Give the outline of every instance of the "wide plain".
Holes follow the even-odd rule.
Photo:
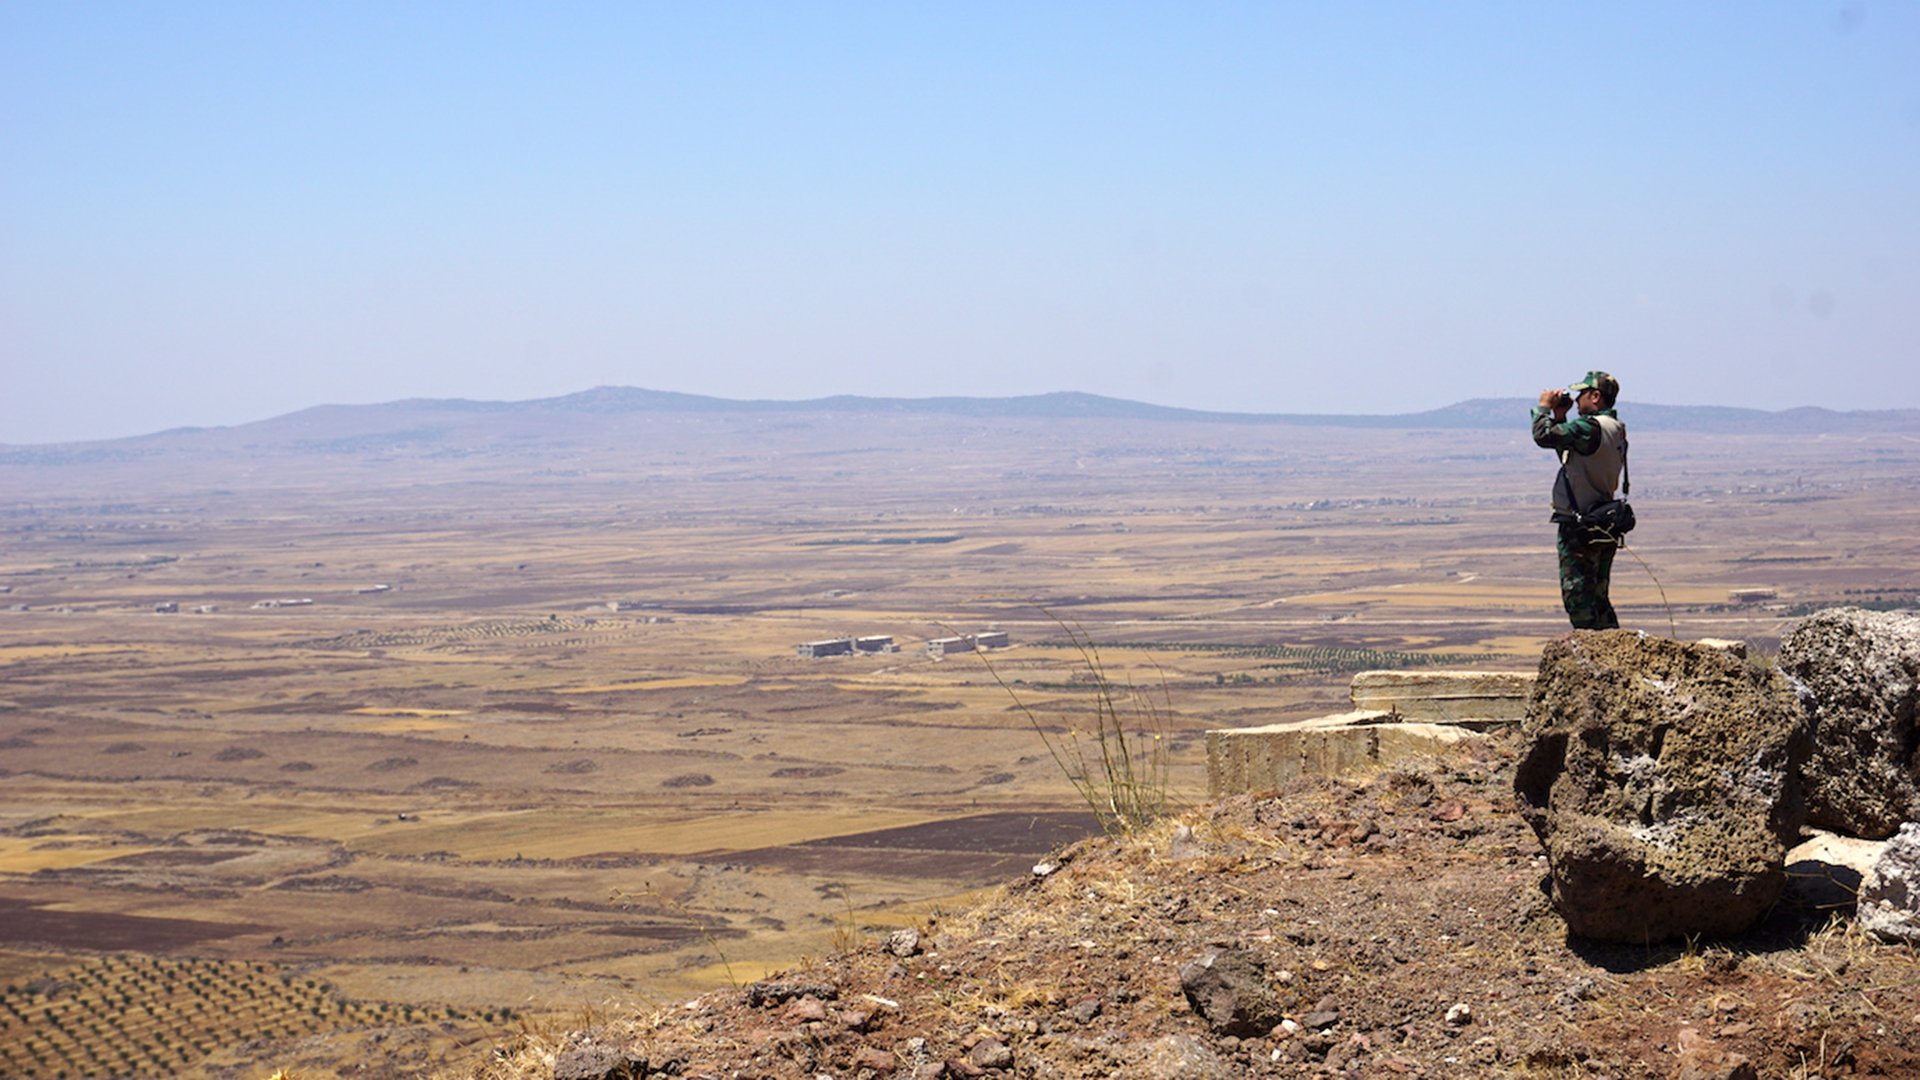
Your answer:
[[[662,413],[505,431],[386,423],[392,431],[251,442],[245,429],[0,460],[0,985],[0,1073],[113,1075],[119,1061],[186,1073],[274,1055],[245,1024],[188,1011],[196,996],[152,991],[153,1023],[129,1035],[105,981],[165,970],[289,994],[286,1012],[311,1018],[268,1039],[358,1032],[416,1017],[421,1063],[457,1061],[529,1017],[675,996],[749,977],[949,907],[1096,826],[1050,751],[1089,750],[1095,666],[1132,693],[1122,712],[1166,758],[1174,799],[1204,798],[1203,731],[1339,711],[1353,670],[1425,664],[1530,669],[1543,642],[1563,631],[1545,503],[1553,459],[1512,430],[1427,430],[872,414]],[[1801,612],[1837,603],[1912,604],[1920,593],[1920,438],[1769,435],[1635,432],[1636,532],[1614,575],[1624,622],[1651,633],[1746,639],[1764,653]],[[806,660],[795,644],[847,634],[892,635],[900,652]],[[1010,632],[1011,648],[935,659],[925,640],[993,628]]]

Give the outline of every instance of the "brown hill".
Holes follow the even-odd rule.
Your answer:
[[[1870,942],[1807,881],[1747,937],[1678,947],[1597,947],[1570,940],[1541,893],[1544,862],[1511,797],[1513,746],[1493,746],[1467,764],[1385,773],[1363,781],[1308,780],[1286,790],[1203,807],[1140,834],[1081,842],[974,910],[938,918],[922,930],[917,950],[876,938],[761,983],[579,1029],[526,1033],[472,1073],[474,1080],[601,1076],[814,1077],[1660,1076],[1920,1076],[1920,954]],[[1251,1025],[1202,1018],[1182,988],[1182,966],[1225,949],[1261,965],[1276,1014]]]

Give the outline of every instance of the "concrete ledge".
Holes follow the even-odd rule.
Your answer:
[[[1853,907],[1862,882],[1891,841],[1861,839],[1810,828],[1805,839],[1786,853],[1786,898],[1810,908],[1841,910]]]
[[[1397,713],[1401,719],[1447,724],[1486,726],[1515,723],[1524,718],[1534,679],[1533,673],[1457,671],[1369,671],[1356,674],[1350,682],[1350,700],[1356,710],[1383,710]]]
[[[1701,638],[1695,643],[1729,652],[1742,659],[1748,658],[1747,644],[1744,640],[1712,638]]]
[[[1302,775],[1333,776],[1371,772],[1411,758],[1434,756],[1484,736],[1455,725],[1397,721],[1392,712],[1362,710],[1299,721],[1250,728],[1213,730],[1206,733],[1210,797],[1270,790]]]

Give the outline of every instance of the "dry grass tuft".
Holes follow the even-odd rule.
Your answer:
[[[1163,818],[1171,809],[1168,786],[1170,764],[1169,719],[1171,709],[1165,676],[1162,671],[1158,697],[1135,686],[1130,678],[1119,682],[1109,676],[1095,643],[1083,629],[1039,608],[1066,636],[1085,670],[1093,710],[1084,729],[1071,725],[1064,739],[1056,738],[983,653],[974,653],[1025,718],[1058,766],[1109,835],[1137,831]]]

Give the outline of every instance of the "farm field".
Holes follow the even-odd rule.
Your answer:
[[[318,1069],[377,1055],[372,1034],[404,1027],[422,1068],[481,1052],[501,1027],[740,982],[965,899],[1097,827],[1033,725],[1070,755],[1092,718],[1091,660],[1137,695],[1125,708],[1165,757],[1174,800],[1204,799],[1203,732],[1340,711],[1353,671],[1434,664],[1524,670],[1562,629],[1545,501],[1552,460],[1515,431],[1412,432],[1288,426],[713,414],[465,448],[301,451],[222,444],[69,462],[0,462],[0,1068],[8,1076],[221,1073],[306,1039]],[[1614,573],[1624,623],[1686,638],[1735,637],[1769,649],[1800,612],[1838,603],[1911,604],[1920,592],[1920,443],[1908,439],[1648,434],[1633,443],[1640,530]],[[891,635],[900,651],[807,659],[795,644],[850,635]],[[1009,648],[933,658],[927,639],[1006,630]]]

